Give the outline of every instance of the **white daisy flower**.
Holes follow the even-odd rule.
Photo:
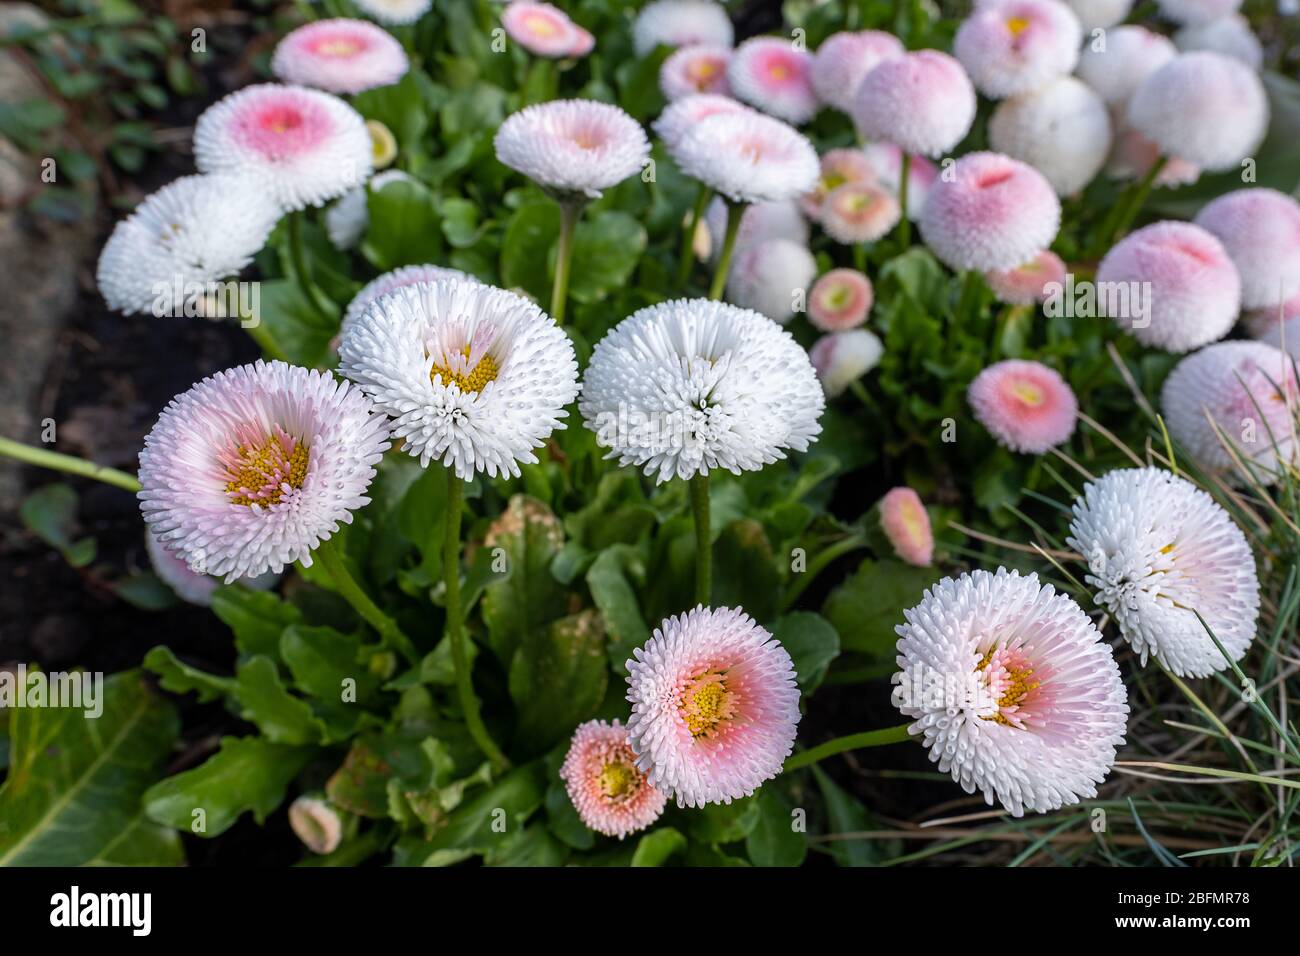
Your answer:
[[[1237,13],[1213,20],[1184,26],[1174,35],[1174,41],[1180,51],[1206,50],[1223,54],[1239,60],[1254,70],[1259,70],[1262,66],[1264,56],[1262,46],[1246,18]]]
[[[362,287],[348,304],[340,330],[342,334],[379,298],[403,287],[442,280],[456,280],[473,283],[478,282],[476,278],[459,270],[430,264],[403,266],[380,275]]]
[[[414,23],[433,7],[432,0],[355,0],[355,5],[361,12],[386,25],[394,26]]]
[[[1073,77],[1063,76],[1051,81],[1032,92],[1002,100],[989,121],[988,134],[992,149],[1029,164],[1040,171],[1060,196],[1069,196],[1083,189],[1104,167],[1111,147],[1112,135],[1109,112],[1100,97],[1088,86]]]
[[[759,469],[785,456],[786,450],[804,451],[821,431],[818,421],[825,405],[822,390],[805,352],[787,332],[759,313],[716,301],[680,299],[648,307],[623,320],[597,344],[584,377],[579,408],[585,422],[620,465],[640,467],[659,483],[722,469],[735,473]]]
[[[349,326],[340,343],[340,370],[359,385],[392,420],[392,434],[423,467],[436,458],[466,481],[480,471],[491,477],[520,474],[519,463],[536,463],[535,449],[542,447],[553,431],[564,427],[565,407],[577,394],[577,366],[571,342],[555,322],[530,301],[513,293],[472,282],[442,281],[403,287],[378,299]]]
[[[325,224],[328,237],[335,248],[345,250],[353,248],[361,241],[369,227],[368,200],[369,192],[378,191],[390,182],[401,181],[415,181],[403,171],[394,169],[385,171],[374,176],[367,185],[349,191],[328,207],[325,213]]]
[[[1178,676],[1203,677],[1229,666],[1193,612],[1199,612],[1234,661],[1242,658],[1254,637],[1259,609],[1259,587],[1254,558],[1244,534],[1211,496],[1188,481],[1158,468],[1117,469],[1086,485],[1082,497],[1074,502],[1068,544],[1088,562],[1087,584],[1096,590],[1096,599],[1115,619],[1122,634],[1144,663],[1152,655]]]
[[[775,238],[748,245],[735,254],[726,287],[728,300],[742,308],[754,310],[780,324],[785,324],[796,312],[804,309],[810,287],[816,278],[818,270],[815,259],[806,246],[787,238]]]
[[[698,45],[710,45],[730,48],[734,42],[734,31],[726,12],[719,4],[702,0],[656,0],[640,10],[633,24],[633,43],[637,57],[647,57],[657,46],[678,47]]]
[[[814,188],[820,175],[820,162],[809,140],[785,122],[750,111],[710,116],[690,127],[681,140],[676,153],[678,164],[686,174],[702,182],[734,202],[751,203],[796,199]]]

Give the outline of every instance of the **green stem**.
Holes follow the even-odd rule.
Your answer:
[[[449,466],[446,470],[447,482],[443,566],[446,596],[446,635],[451,644],[458,696],[469,733],[480,749],[498,770],[506,769],[510,763],[493,741],[481,717],[478,700],[474,692],[460,597],[460,533],[465,483],[457,477]]]
[[[681,248],[675,287],[683,292],[689,278],[694,257],[694,240],[701,220],[705,214],[713,192],[702,182],[688,223]]]
[[[854,265],[857,271],[865,274],[867,267],[867,248],[865,243],[855,243],[853,249]]]
[[[828,547],[821,550],[806,569],[790,587],[781,606],[782,611],[789,609],[807,588],[825,568],[840,557],[853,551],[867,546],[867,542],[863,534],[856,534],[845,538]]]
[[[410,639],[403,633],[397,623],[380,609],[354,579],[337,547],[335,539],[321,542],[315,553],[333,580],[337,593],[375,630],[379,633],[385,644],[402,654],[412,666],[418,666],[421,659]]]
[[[241,325],[267,358],[287,361],[287,357],[268,329],[260,321],[258,316],[258,321],[254,323],[241,323]]]
[[[805,751],[793,755],[787,759],[782,772],[788,772],[814,764],[828,757],[851,750],[867,748],[904,742],[910,738],[908,731],[911,723],[905,723],[897,726],[840,737]]]
[[[978,303],[979,287],[982,278],[976,270],[963,270],[962,275],[960,294],[955,313],[955,319],[959,322],[966,321],[969,313],[973,312]]]
[[[900,209],[900,218],[898,226],[898,232],[901,242],[901,251],[906,251],[910,244],[911,223],[908,214],[908,204],[911,158],[909,153],[901,150],[900,177],[899,181],[898,198]]]
[[[287,217],[288,239],[290,258],[295,280],[311,306],[323,316],[332,319],[338,319],[336,307],[312,281],[303,251],[301,232],[302,211],[293,211]]]
[[[718,260],[714,277],[710,289],[709,298],[713,300],[721,300],[730,268],[740,224],[746,207],[744,203],[727,200],[727,222],[723,246]]]
[[[695,594],[696,603],[708,607],[711,602],[711,545],[712,547],[709,489],[709,476],[705,473],[697,473],[690,481],[690,491],[695,525],[696,541]]]
[[[1133,223],[1153,188],[1157,178],[1167,163],[1167,157],[1159,156],[1134,190],[1115,204],[1107,217],[1099,234],[1102,242],[1095,251],[1099,254],[1106,251]]]
[[[574,236],[577,224],[581,217],[585,201],[578,199],[568,199],[559,201],[561,216],[561,224],[551,302],[551,314],[556,323],[562,326],[564,322],[569,282]]]
[[[135,477],[127,473],[73,456],[49,451],[5,438],[0,436],[0,454],[30,464],[96,480],[134,493],[141,491],[141,485]]]

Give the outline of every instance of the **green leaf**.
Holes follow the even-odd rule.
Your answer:
[[[527,635],[541,630],[565,613],[567,605],[566,592],[550,571],[551,562],[564,544],[564,532],[554,514],[540,500],[517,494],[510,499],[505,512],[489,527],[483,546],[489,550],[502,549],[506,560],[506,574],[485,587],[481,612],[488,629],[490,645],[502,663],[509,663]]]
[[[170,692],[180,694],[195,692],[200,702],[208,702],[234,693],[237,684],[233,678],[212,674],[181,662],[168,647],[160,645],[151,649],[143,658],[143,667],[159,676],[159,685]]]
[[[794,806],[775,784],[769,784],[761,789],[756,796],[759,810],[757,823],[746,839],[746,848],[751,861],[759,866],[780,867],[796,867],[802,864],[807,852],[806,834],[795,830]]]
[[[144,811],[153,821],[178,829],[190,830],[200,837],[211,838],[225,832],[243,813],[251,811],[259,824],[282,803],[288,785],[314,753],[314,749],[273,743],[257,737],[224,737],[219,752],[200,765],[157,783],[144,794]],[[201,829],[195,829],[200,819],[205,823]]]
[[[559,841],[542,824],[535,824],[518,833],[501,847],[492,849],[485,857],[484,862],[486,866],[517,867],[554,867],[563,865],[568,854],[565,846]]]
[[[583,823],[572,803],[565,786],[560,781],[554,781],[547,791],[545,801],[546,815],[549,828],[561,841],[576,849],[583,850],[591,849],[595,844],[595,833]]]
[[[387,182],[380,191],[368,190],[369,227],[361,248],[363,254],[379,271],[388,271],[404,265],[439,262],[442,254],[440,220],[435,199],[429,189],[417,180],[403,179]]]
[[[626,284],[646,248],[647,236],[645,228],[629,214],[619,211],[599,211],[580,221],[575,234],[570,288],[569,293],[575,301],[583,303],[598,302]]]
[[[507,222],[501,248],[500,270],[503,287],[523,289],[539,300],[545,302],[550,291],[550,269],[551,253],[558,240],[560,225],[559,207],[551,201],[537,201],[522,206],[516,210]]]
[[[177,596],[152,572],[142,571],[112,583],[112,589],[116,595],[134,606],[144,610],[160,610],[174,606],[177,602]]]
[[[300,621],[301,613],[297,607],[282,600],[274,593],[252,590],[237,586],[218,587],[212,597],[212,608],[215,614],[234,631],[236,645],[242,654],[276,656],[279,652],[281,635],[285,628]]]
[[[663,865],[672,857],[686,848],[687,840],[679,831],[671,827],[661,827],[641,837],[631,860],[631,867],[658,867]]]
[[[443,200],[441,207],[442,230],[448,241],[456,249],[472,247],[481,237],[486,227],[480,223],[480,206],[466,199],[455,197]]]
[[[742,607],[758,622],[769,621],[775,614],[780,593],[781,579],[776,567],[772,546],[761,523],[750,517],[728,524],[714,543],[713,606]]]
[[[421,93],[419,71],[413,68],[396,83],[375,89],[364,91],[351,97],[351,103],[364,118],[379,121],[392,132],[403,152],[413,150],[420,144],[429,127],[429,116]]]
[[[286,360],[292,363],[310,367],[330,364],[331,354],[329,344],[337,329],[337,323],[326,320],[304,295],[296,283],[288,279],[262,280],[258,285],[258,296],[250,302],[250,312],[254,315],[263,335],[270,339]]]
[[[871,817],[863,806],[836,784],[821,768],[814,765],[812,769],[815,778],[822,791],[828,815],[828,834],[841,834],[864,831],[872,828]],[[862,867],[873,865],[881,860],[878,846],[871,841],[861,840],[830,841],[831,852],[840,866]]]
[[[518,712],[515,746],[526,754],[540,753],[569,734],[576,725],[594,714],[604,697],[609,677],[603,627],[599,613],[589,609],[555,622],[545,629],[531,631],[520,645],[509,672],[509,690]]]
[[[840,636],[826,619],[814,612],[797,611],[781,617],[772,628],[772,633],[791,656],[801,692],[806,695],[812,693],[821,683],[831,662],[840,654]]]
[[[161,773],[180,728],[173,706],[149,689],[138,670],[110,676],[102,685],[102,714],[92,719],[80,708],[14,708],[9,711],[10,754],[8,775],[0,790],[0,865],[66,867],[93,864],[179,865],[184,859],[178,838],[139,818],[141,794]]]
[[[625,570],[626,562],[632,559],[628,551],[620,545],[602,551],[588,570],[586,580],[596,606],[601,612],[609,639],[608,652],[611,664],[617,673],[626,675],[626,661],[635,649],[647,643],[651,636],[651,631],[640,609],[637,598]]]
[[[362,640],[358,635],[343,633],[333,628],[292,625],[283,631],[280,641],[281,656],[291,673],[298,690],[335,705],[341,702],[346,680],[355,681],[355,701],[361,702],[368,698],[378,686],[378,678],[362,664]]]
[[[940,579],[940,572],[933,568],[918,568],[893,560],[874,561],[867,558],[854,574],[829,594],[821,612],[839,635],[842,649],[870,654],[879,660],[892,657],[897,640],[895,626],[903,622],[903,611],[918,604],[925,589]]]
[[[26,527],[47,543],[62,553],[72,567],[84,567],[94,560],[97,542],[92,538],[86,538],[73,542],[72,535],[76,525],[78,500],[76,494],[70,486],[59,483],[43,485],[26,497],[19,509],[20,517]]]
[[[691,812],[689,819],[688,832],[692,840],[707,844],[725,844],[744,840],[759,822],[759,807],[755,795],[736,800],[729,804],[708,804]]]
[[[241,664],[237,671],[235,695],[239,700],[241,717],[255,724],[267,739],[275,743],[304,745],[318,742],[324,737],[324,728],[306,702],[289,694],[280,678],[275,662],[264,656],[256,656]]]

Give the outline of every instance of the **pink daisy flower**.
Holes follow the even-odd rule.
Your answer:
[[[820,176],[812,191],[800,198],[800,207],[809,218],[816,220],[820,218],[822,206],[828,194],[841,185],[851,182],[871,182],[877,175],[863,150],[852,148],[838,148],[824,153],[820,159]]]
[[[1300,324],[1294,320],[1300,319],[1300,292],[1281,305],[1251,310],[1243,316],[1247,330],[1253,337],[1283,349],[1294,356],[1300,355]]]
[[[147,528],[145,533],[146,551],[150,564],[158,578],[183,600],[194,605],[206,607],[211,605],[211,596],[221,582],[217,577],[194,571],[186,561],[166,549]],[[273,572],[268,572],[260,576],[244,579],[242,584],[255,590],[266,590],[271,588],[280,580],[280,575]]]
[[[1220,239],[1236,267],[1242,282],[1241,305],[1247,309],[1273,307],[1300,292],[1300,202],[1276,190],[1256,187],[1239,190],[1220,197],[1203,207],[1194,222]]]
[[[827,197],[823,205],[820,222],[825,232],[836,242],[847,245],[876,240],[888,234],[901,218],[901,211],[897,199],[888,190],[874,182],[848,182],[835,188]]]
[[[1048,295],[1047,285],[1055,283],[1063,287],[1066,280],[1066,265],[1060,257],[1049,250],[1044,250],[1027,262],[1012,269],[987,271],[983,276],[999,301],[1013,305],[1032,305],[1045,300]]]
[[[197,168],[203,173],[236,173],[260,178],[277,203],[287,211],[321,205],[360,185],[371,176],[374,146],[362,116],[336,96],[302,87],[261,84],[243,88],[221,99],[198,116],[194,134],[194,151]]]
[[[1265,90],[1256,72],[1236,59],[1208,51],[1183,52],[1146,78],[1128,103],[1126,122],[1156,144],[1161,154],[1179,157],[1212,172],[1236,168],[1241,161],[1252,154],[1263,139],[1269,124],[1269,105]]]
[[[589,32],[575,24],[565,12],[550,4],[528,0],[512,0],[501,13],[501,23],[508,36],[529,52],[539,56],[557,58],[586,55],[592,47],[594,40]]]
[[[990,806],[996,801],[1018,818],[1028,809],[1045,813],[1093,796],[1112,766],[1126,730],[1128,707],[1124,683],[1110,648],[1079,604],[1029,575],[998,569],[997,573],[981,570],[937,582],[897,628],[898,669],[892,701],[905,716],[916,719],[909,731],[920,738],[933,762],[969,792],[981,791]]]
[[[279,571],[296,560],[311,565],[311,551],[351,519],[351,512],[370,502],[365,493],[390,439],[386,422],[360,390],[324,372],[261,360],[208,377],[171,401],[145,439],[139,470],[141,511],[153,534],[194,571],[232,579]]]
[[[666,58],[661,68],[659,77],[660,87],[666,99],[672,101],[694,94],[730,95],[727,72],[732,50],[724,47],[698,45],[680,48]]]
[[[787,39],[772,37],[756,37],[742,43],[733,53],[728,66],[728,82],[737,97],[764,112],[795,125],[805,123],[815,115],[819,104],[811,80],[811,56],[804,50],[797,48]]]
[[[1212,471],[1239,475],[1234,459],[1218,436],[1220,432],[1244,460],[1254,464],[1253,475],[1263,484],[1274,484],[1286,464],[1295,460],[1295,410],[1297,403],[1296,380],[1291,358],[1279,349],[1260,341],[1228,341],[1211,344],[1181,360],[1165,381],[1161,396],[1162,411],[1171,436],[1202,466]]]
[[[409,70],[409,61],[400,43],[385,30],[366,21],[339,18],[314,21],[291,31],[277,45],[271,63],[272,72],[282,81],[342,94],[351,94],[396,83]]]
[[[879,63],[902,56],[905,51],[902,43],[894,35],[880,31],[869,30],[857,32],[842,32],[831,35],[818,47],[811,64],[811,82],[818,97],[825,104],[846,113],[852,112],[858,88],[863,78]]]
[[[809,140],[788,124],[752,110],[711,116],[691,126],[675,148],[674,157],[684,173],[704,183],[732,201],[743,203],[772,202],[798,198],[812,189],[820,172],[817,155]]]
[[[911,487],[892,488],[881,500],[880,507],[882,527],[897,556],[904,561],[917,567],[928,567],[933,561],[934,540],[929,516],[920,497]]]
[[[1224,337],[1232,327],[1239,312],[1241,289],[1238,272],[1221,242],[1202,227],[1178,221],[1163,221],[1132,232],[1112,248],[1101,261],[1096,274],[1097,286],[1129,291],[1125,296],[1098,296],[1098,309],[1144,344],[1173,352],[1185,352]]]
[[[799,718],[799,693],[790,656],[774,637],[739,609],[697,607],[682,615],[665,620],[648,642],[627,661],[629,698],[633,708],[627,738],[651,784],[676,799],[679,806],[695,806],[728,802],[749,795],[765,781],[778,775],[792,750]]]
[[[1059,0],[1003,0],[984,4],[960,25],[954,41],[954,52],[978,89],[991,98],[1002,98],[1032,91],[1058,76],[1069,74],[1075,67],[1083,40],[1082,29],[1073,11]]]
[[[928,197],[930,189],[939,176],[938,166],[921,156],[911,156],[909,165],[907,210],[906,214],[910,220],[917,221]],[[879,182],[895,195],[900,193],[902,150],[890,143],[874,143],[866,147],[863,151]]]
[[[1038,362],[1019,360],[1005,360],[987,367],[971,382],[967,396],[976,418],[1001,445],[1013,451],[1032,454],[1041,454],[1067,441],[1075,429],[1078,412],[1077,400],[1072,390],[1056,371]]]
[[[820,277],[813,286],[809,296],[808,307],[809,319],[814,326],[824,332],[843,331],[863,325],[874,301],[873,287],[868,277],[862,273],[853,269],[841,268],[829,271]]]
[[[734,255],[738,255],[745,249],[772,239],[784,239],[806,248],[809,240],[810,227],[793,200],[775,201],[745,205],[735,241]],[[724,242],[728,213],[725,201],[715,197],[708,207],[704,222],[708,236],[706,257],[711,256],[716,259]]]
[[[869,72],[859,86],[853,109],[853,120],[864,138],[891,143],[910,153],[936,157],[953,149],[969,132],[976,113],[976,95],[970,80],[959,62],[947,54],[934,50],[923,50],[883,62]]]
[[[660,45],[674,48],[695,45],[709,45],[730,48],[734,41],[733,27],[723,7],[711,0],[655,0],[641,9],[633,24],[633,43],[637,57],[646,57]]]
[[[925,241],[938,258],[954,270],[974,269],[982,271],[1013,268],[1030,260],[1054,241],[1060,224],[1061,208],[1055,191],[1041,173],[1026,164],[1003,155],[989,152],[968,153],[956,162],[948,174],[932,186],[919,225]]]
[[[754,114],[753,110],[734,99],[720,94],[702,93],[687,95],[671,102],[651,125],[654,131],[664,143],[670,154],[676,158],[678,148],[688,132],[695,126],[706,119],[724,114]]]
[[[1077,71],[1078,77],[1096,92],[1108,106],[1122,108],[1140,85],[1150,74],[1175,57],[1178,51],[1173,42],[1163,35],[1139,25],[1123,25],[1107,31],[1105,46],[1098,46],[1088,43],[1080,55]]]
[[[836,398],[878,365],[883,354],[883,345],[877,336],[865,329],[857,328],[827,334],[818,339],[809,351],[809,356],[827,398]]]
[[[601,720],[587,721],[576,728],[568,751],[559,772],[572,803],[583,823],[596,832],[619,839],[650,826],[660,817],[668,797],[652,785],[637,764],[636,755],[628,743],[627,731],[617,719],[609,723]]]

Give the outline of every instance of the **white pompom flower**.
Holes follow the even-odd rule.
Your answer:
[[[1064,0],[1078,18],[1086,34],[1092,34],[1094,30],[1111,28],[1125,20],[1131,11],[1135,0]]]
[[[988,128],[990,145],[995,150],[1027,163],[1040,171],[1060,196],[1073,195],[1090,183],[1105,165],[1113,140],[1109,113],[1100,97],[1086,85],[1073,77],[1062,76],[1029,93],[1009,98],[1001,102],[991,117]]]
[[[464,481],[477,474],[519,476],[519,463],[536,463],[536,451],[555,430],[563,428],[567,406],[577,394],[577,367],[572,343],[555,322],[533,303],[519,295],[477,283],[448,280],[405,286],[379,298],[351,323],[340,344],[340,371],[355,382],[392,421],[392,434],[423,467],[436,458]]]
[[[432,8],[433,0],[355,0],[355,4],[360,11],[385,25],[394,26],[413,24]]]
[[[456,280],[473,283],[479,280],[459,270],[430,264],[403,266],[380,275],[362,287],[348,304],[339,332],[344,333],[373,303],[383,296],[408,286],[442,280]]]
[[[691,126],[682,138],[676,151],[676,159],[683,172],[707,185],[734,202],[753,203],[796,199],[814,188],[820,174],[820,165],[816,152],[809,140],[785,122],[751,111],[713,115]]]
[[[728,300],[744,309],[751,309],[781,324],[785,324],[806,303],[808,291],[817,276],[817,264],[811,252],[803,245],[790,239],[775,238],[748,245],[735,255],[726,286]]]
[[[1178,48],[1185,51],[1206,50],[1223,54],[1239,60],[1256,71],[1262,67],[1264,57],[1262,45],[1245,18],[1238,13],[1202,23],[1187,25],[1178,30],[1174,37],[1174,41]]]
[[[213,284],[239,273],[263,247],[281,215],[281,210],[252,179],[233,175],[191,175],[176,180],[145,199],[128,217],[117,224],[99,257],[96,283],[109,308],[124,314],[149,313],[157,317],[177,314],[192,300],[212,291]]]
[[[656,0],[640,10],[633,24],[633,44],[637,57],[647,57],[657,46],[680,47],[705,44],[730,48],[734,41],[734,32],[731,22],[722,6],[710,0]]]
[[[803,348],[777,324],[758,313],[707,299],[681,299],[646,307],[621,322],[596,345],[584,377],[579,408],[587,427],[596,433],[597,440],[620,465],[639,467],[659,483],[722,469],[737,474],[757,470],[786,456],[787,450],[805,451],[821,431],[819,420],[825,404],[821,386]]]
[[[1190,482],[1159,468],[1118,469],[1087,485],[1074,504],[1068,544],[1088,562],[1087,584],[1096,591],[1096,599],[1115,619],[1121,633],[1144,663],[1152,655],[1177,676],[1204,677],[1229,665],[1194,613],[1202,616],[1234,662],[1244,655],[1254,637],[1259,609],[1259,587],[1254,557],[1244,534],[1214,498]]]
[[[893,703],[905,715],[915,719],[908,732],[920,737],[932,760],[968,793],[981,792],[990,806],[996,801],[1017,818],[1027,810],[1044,813],[1093,797],[1114,763],[1117,748],[1123,744],[1128,714],[1127,696],[1118,666],[1094,624],[1074,601],[1030,575],[998,569],[997,573],[981,570],[942,580],[929,589],[917,606],[904,612],[905,623],[896,627],[899,672],[894,675]]]
[[[1083,38],[1079,20],[1070,8],[1057,0],[998,0],[981,4],[960,26],[954,40],[954,53],[980,91],[993,99],[1031,92],[1058,76],[1070,73],[1076,65]]]
[[[147,436],[139,458],[140,501],[143,517],[161,545],[187,563],[192,571],[222,577],[227,581],[281,571],[296,560],[310,566],[312,550],[351,520],[351,512],[370,502],[365,493],[376,473],[375,467],[390,444],[386,422],[360,390],[326,372],[261,360],[208,377],[171,401]]]
[[[1107,31],[1104,44],[1086,44],[1080,56],[1077,71],[1077,77],[1094,90],[1108,105],[1122,108],[1141,84],[1149,75],[1174,58],[1178,52],[1174,44],[1163,35],[1139,25],[1124,25]]]

